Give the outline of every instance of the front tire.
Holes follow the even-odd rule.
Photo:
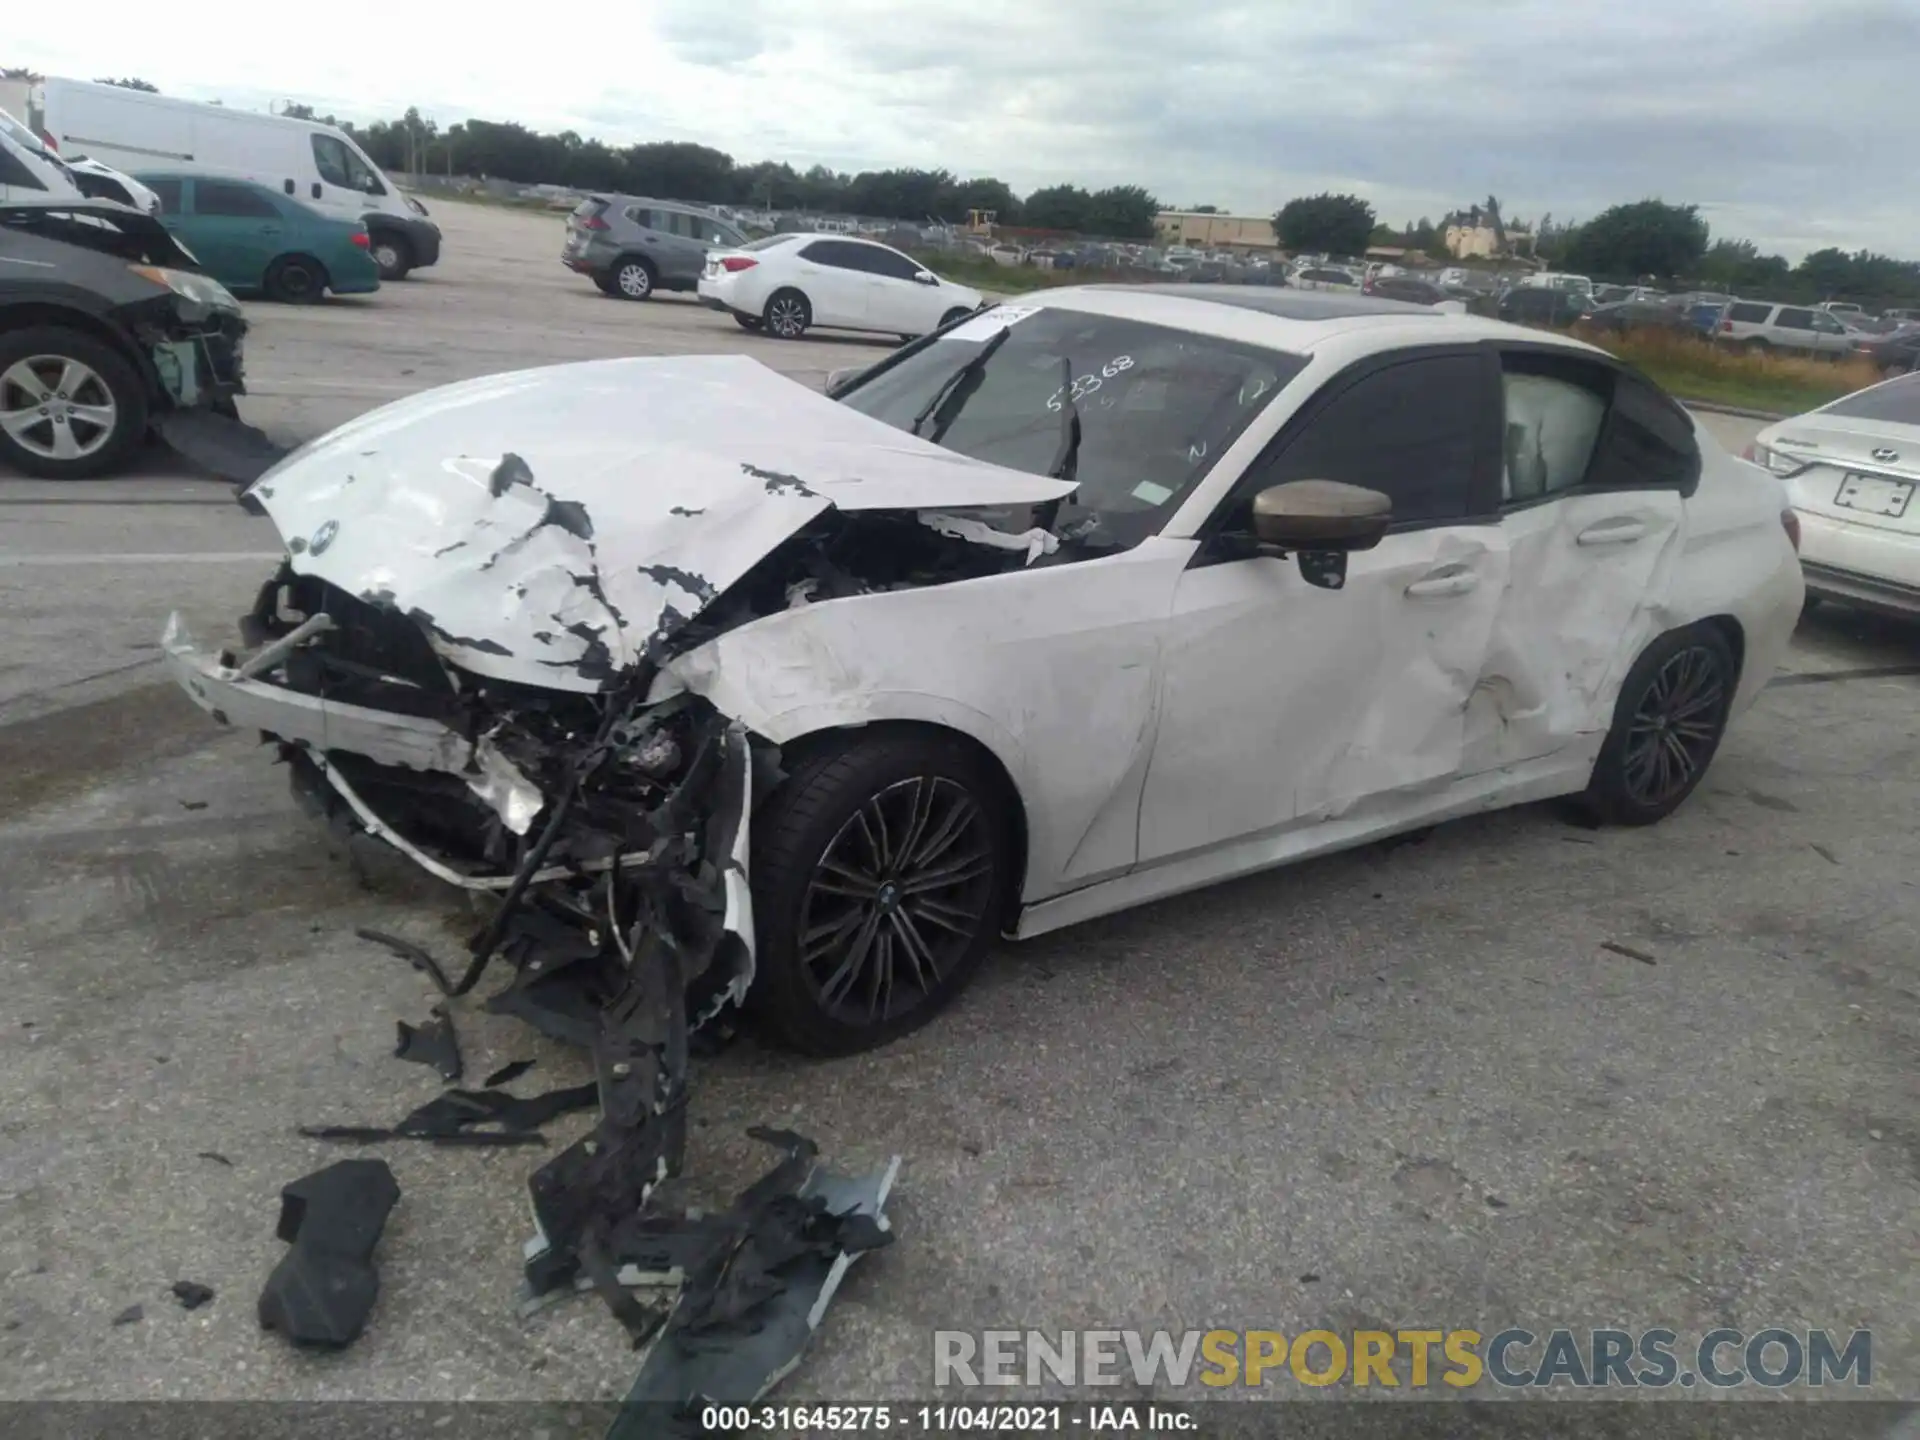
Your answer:
[[[965,307],[955,307],[947,312],[941,319],[939,327],[942,331],[966,318],[973,312]]]
[[[315,304],[323,298],[327,282],[326,274],[319,264],[305,256],[281,256],[268,270],[264,284],[265,292],[270,299],[289,304]]]
[[[764,320],[760,317],[740,314],[736,312],[733,317],[738,325],[749,331],[758,332],[763,328]]]
[[[793,341],[801,338],[812,323],[810,304],[804,294],[795,289],[787,288],[775,292],[767,301],[762,316],[766,332],[777,338]]]
[[[1677,809],[1697,787],[1714,756],[1725,730],[1738,678],[1738,662],[1720,629],[1703,623],[1659,636],[1638,658],[1620,689],[1614,719],[1583,798],[1584,806],[1601,823],[1634,826],[1656,823]]]
[[[387,231],[375,231],[371,237],[371,254],[377,266],[380,280],[385,283],[397,282],[405,279],[414,266],[414,253],[410,242],[403,236]]]
[[[847,1055],[881,1046],[927,1023],[971,982],[994,939],[1014,887],[1015,833],[1002,779],[960,739],[929,732],[867,732],[838,737],[806,754],[754,818],[752,881],[759,956],[748,1008],[772,1040],[809,1055]]]
[[[611,275],[614,288],[609,292],[623,299],[636,302],[648,301],[653,294],[657,280],[652,264],[643,258],[631,257],[620,260],[613,268]]]
[[[145,436],[148,420],[147,394],[139,374],[119,351],[83,332],[46,325],[0,335],[0,459],[31,477],[56,480],[91,478],[116,467]]]

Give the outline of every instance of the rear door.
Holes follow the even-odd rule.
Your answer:
[[[1815,322],[1815,312],[1810,308],[1788,306],[1780,309],[1775,316],[1772,324],[1773,338],[1781,347],[1812,352],[1818,345]]]
[[[1702,462],[1689,416],[1649,383],[1606,362],[1552,347],[1519,344],[1499,348],[1504,421],[1499,522],[1511,565],[1485,674],[1467,718],[1468,774],[1543,757],[1605,732],[1624,671],[1662,624],[1658,616],[1684,536],[1684,503],[1698,482]]]
[[[809,300],[814,324],[833,327],[864,328],[868,325],[868,278],[855,242],[824,238],[807,244],[795,258],[795,282]]]
[[[267,267],[286,247],[285,226],[279,210],[268,197],[249,184],[197,177],[189,184],[186,200],[192,215],[189,244],[216,279],[231,287],[256,288],[263,284]]]

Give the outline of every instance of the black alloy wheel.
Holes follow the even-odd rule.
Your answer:
[[[1717,628],[1704,624],[1663,635],[1641,655],[1622,686],[1613,726],[1602,749],[1585,798],[1590,809],[1604,822],[1647,825],[1673,812],[1699,784],[1722,741],[1738,679],[1738,668],[1728,642]]]
[[[822,1011],[845,1024],[881,1026],[929,1000],[986,926],[994,872],[991,829],[979,803],[961,786],[942,777],[914,776],[871,796],[840,829],[817,864],[801,907],[800,959]]]
[[[1016,848],[1003,778],[956,737],[904,729],[874,737],[833,738],[805,755],[754,816],[752,873],[758,966],[749,1007],[777,1041],[809,1054],[836,1055],[871,1049],[919,1027],[955,998],[977,972],[1009,909]]]

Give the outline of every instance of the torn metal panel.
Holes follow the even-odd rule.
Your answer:
[[[270,732],[282,740],[347,751],[384,764],[456,775],[517,834],[524,834],[547,801],[541,791],[485,735],[470,741],[436,720],[322,698],[241,675],[240,670],[200,651],[177,613],[170,617],[162,639],[165,658],[176,679],[196,703],[228,724]]]
[[[976,518],[937,512],[923,512],[918,516],[919,522],[937,533],[998,549],[1024,554],[1028,565],[1043,555],[1056,553],[1060,547],[1060,539],[1050,531],[1036,527],[1017,533],[998,529]]]
[[[849,410],[743,356],[602,360],[494,376],[438,389],[373,411],[289,456],[248,492],[286,536],[295,570],[422,617],[441,656],[475,674],[562,690],[591,693],[658,646],[788,537],[832,506],[847,511],[1040,503],[1069,494],[1071,485],[966,458]]]

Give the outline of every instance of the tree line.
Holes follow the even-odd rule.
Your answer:
[[[1324,194],[1291,200],[1272,217],[1276,238],[1285,249],[1356,256],[1377,245],[1416,250],[1436,259],[1446,259],[1445,226],[1470,219],[1491,225],[1509,245],[1517,246],[1551,267],[1614,282],[1685,286],[1782,301],[1850,300],[1874,308],[1889,306],[1920,307],[1920,264],[1866,250],[1820,249],[1793,265],[1780,255],[1762,253],[1751,240],[1714,237],[1698,207],[1648,199],[1615,205],[1584,222],[1554,225],[1548,215],[1536,226],[1515,225],[1508,235],[1495,196],[1468,214],[1445,217],[1439,226],[1425,218],[1399,232],[1379,223],[1370,203],[1352,194]]]

